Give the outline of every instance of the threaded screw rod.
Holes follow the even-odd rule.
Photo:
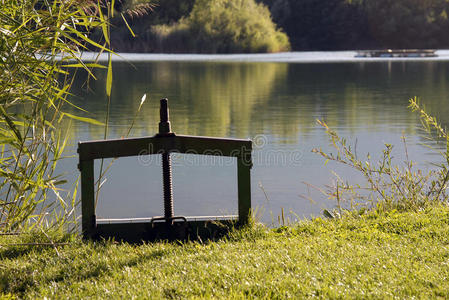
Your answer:
[[[171,221],[174,217],[173,193],[172,182],[172,173],[170,153],[164,152],[162,155],[163,186],[164,196],[164,217],[166,221]],[[171,129],[169,118],[168,99],[165,98],[160,100],[160,111],[159,134],[161,136],[166,136],[172,134]]]
[[[164,199],[164,217],[166,221],[173,219],[174,215],[173,195],[172,182],[172,178],[171,159],[169,153],[163,153],[162,156],[163,183]]]

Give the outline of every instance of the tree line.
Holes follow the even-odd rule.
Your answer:
[[[282,51],[363,49],[386,48],[449,48],[449,0],[266,0],[152,0],[149,9],[143,14],[123,14],[136,36],[133,37],[121,19],[113,20],[112,45],[116,51],[143,52],[189,52],[212,53],[247,52],[271,52]],[[123,11],[144,5],[141,1],[123,0],[120,4]]]
[[[298,0],[262,0],[270,9],[274,22],[288,34],[293,50],[332,50],[378,48],[446,48],[449,44],[449,22],[448,18],[449,8],[449,1],[444,0]]]

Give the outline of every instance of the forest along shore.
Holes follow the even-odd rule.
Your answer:
[[[357,1],[339,0],[320,1],[316,0],[244,0],[240,1],[224,0],[152,0],[149,5],[139,1],[128,0],[114,2],[119,13],[112,19],[111,42],[113,49],[118,52],[175,53],[242,53],[296,51],[329,51],[355,49],[439,49],[449,48],[449,2],[436,0],[423,1],[419,0],[361,0]],[[97,29],[91,36],[101,41],[101,29]]]

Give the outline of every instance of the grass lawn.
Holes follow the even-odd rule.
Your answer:
[[[35,241],[49,242],[44,236],[0,237],[0,298],[43,298],[85,298],[89,296],[96,298],[167,298],[171,299],[198,298],[292,298],[313,297],[336,298],[406,298],[414,296],[418,298],[449,298],[449,207],[438,207],[419,212],[377,214],[372,212],[361,216],[346,216],[341,219],[318,219],[272,230],[261,226],[232,233],[227,239],[203,244],[196,242],[182,244],[170,243],[159,243],[139,245],[85,242],[73,237],[58,238],[59,242],[69,239],[67,245],[58,247],[57,251],[52,247],[7,246],[7,244]]]

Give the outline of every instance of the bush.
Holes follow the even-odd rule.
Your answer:
[[[350,167],[358,172],[367,184],[363,186],[348,182],[337,175],[335,183],[328,191],[320,190],[331,199],[335,199],[340,213],[344,202],[349,202],[351,209],[364,207],[373,208],[378,211],[390,211],[394,210],[405,211],[419,211],[427,208],[449,203],[449,194],[447,190],[449,181],[449,135],[436,119],[428,114],[420,105],[417,99],[412,98],[409,106],[412,110],[418,112],[425,130],[435,139],[444,141],[446,145],[446,151],[442,152],[438,151],[441,156],[443,162],[436,165],[436,168],[427,172],[416,168],[415,164],[409,159],[405,137],[403,138],[406,158],[403,166],[394,165],[392,161],[392,145],[386,143],[381,158],[377,163],[372,161],[369,153],[365,161],[358,158],[356,146],[352,147],[348,145],[347,140],[339,136],[336,131],[332,130],[323,121],[317,121],[325,129],[337,154],[326,153],[321,149],[316,149],[312,151],[319,154],[327,160],[334,161]],[[331,213],[325,212],[332,217]]]
[[[254,0],[197,0],[189,16],[172,25],[158,25],[152,27],[145,41],[153,44],[152,51],[156,52],[223,53],[277,52],[290,50],[288,38],[284,33],[277,29],[271,19],[269,10],[263,5],[255,3]]]

